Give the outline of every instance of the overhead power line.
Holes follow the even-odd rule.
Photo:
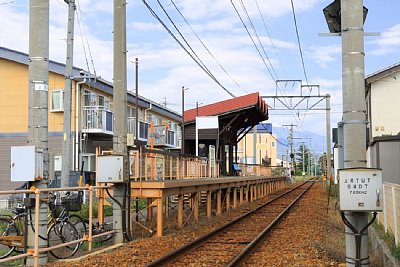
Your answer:
[[[257,8],[263,23],[264,27],[269,38],[272,46],[274,50],[275,55],[284,73],[285,73],[287,76],[286,71],[282,63],[278,54],[275,46],[269,31],[263,15],[260,8],[257,0],[254,0],[256,4]]]
[[[232,81],[241,89],[246,93],[247,93],[247,91],[237,83],[237,82],[230,74],[222,65],[216,58],[213,54],[208,48],[198,35],[194,30],[188,21],[177,6],[173,0],[170,0],[173,5],[182,18],[189,27],[193,33],[199,41],[209,54],[219,66],[225,73],[228,77],[229,76]]]
[[[249,23],[252,29],[264,54],[265,57],[269,63],[271,69],[275,76],[275,78],[274,80],[278,79],[278,77],[271,61],[267,54],[265,49],[258,34],[256,29],[248,12],[243,2],[243,0],[240,0],[240,1],[242,8],[245,13]]]
[[[141,0],[150,12],[152,16],[158,20],[164,28],[170,35],[179,45],[191,58],[211,79],[215,82],[227,93],[232,97],[236,97],[236,96],[221,84],[211,72],[207,71],[207,69],[203,66],[201,64],[187,49],[178,39],[167,26],[146,1],[147,0]]]
[[[306,80],[306,84],[309,85],[308,77],[307,74],[305,66],[304,59],[302,51],[301,45],[298,28],[294,5],[293,0],[291,0],[292,13],[293,15],[294,22],[296,33],[299,51],[300,53],[301,61],[304,75]],[[300,125],[300,128],[302,128],[307,112],[307,110],[304,114],[303,118]],[[307,109],[309,102],[307,98],[307,100]],[[311,88],[309,91],[309,96],[311,93]]]
[[[233,0],[230,0],[231,3],[242,24],[244,27],[252,42],[262,60],[270,75],[272,79],[273,80],[275,81],[276,79],[272,73],[260,51],[255,42],[252,36],[243,20],[234,3],[233,4]]]
[[[291,0],[292,11],[294,22],[296,33],[298,45],[299,51],[300,53],[303,70],[304,75],[306,80],[307,85],[309,84],[306,70],[303,55],[301,45],[298,28],[297,23],[296,15],[295,14],[295,10],[293,2],[293,0]]]

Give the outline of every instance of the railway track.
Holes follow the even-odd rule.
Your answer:
[[[289,210],[311,187],[316,181],[307,181],[277,196],[253,210],[246,213],[240,217],[205,235],[200,237],[195,240],[148,264],[147,267],[164,266],[172,265],[175,266],[236,266],[242,262],[256,247],[259,242],[270,232],[273,227]]]

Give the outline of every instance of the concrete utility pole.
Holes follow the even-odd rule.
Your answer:
[[[125,186],[129,179],[128,172],[127,141],[127,80],[126,45],[126,0],[114,0],[114,79],[113,83],[114,107],[115,107],[114,112],[115,119],[113,143],[113,153],[116,155],[120,155],[124,157],[123,176],[124,183],[115,183],[113,189],[113,196],[120,204],[124,203],[125,193]],[[123,225],[123,221],[125,210],[125,208],[121,208],[116,201],[113,201],[113,217],[114,229],[117,231],[114,240],[115,244],[124,242]]]
[[[63,136],[62,159],[61,182],[61,187],[68,187],[69,185],[70,164],[71,152],[71,119],[72,87],[72,82],[73,60],[73,51],[74,29],[74,18],[76,6],[75,4],[75,0],[64,0],[68,5],[68,20],[67,41],[66,64],[65,82],[64,105],[64,132]],[[75,131],[79,131],[76,128]]]
[[[362,167],[366,167],[366,112],[365,95],[364,50],[363,8],[363,0],[341,0],[341,25],[342,47],[342,72],[343,94],[343,119],[344,141],[344,168]],[[356,259],[356,247],[354,235],[349,235],[352,231],[346,226],[346,250],[347,266],[356,266],[354,259]],[[359,231],[368,224],[368,212],[346,212],[345,215],[348,221]],[[362,236],[360,256],[361,262],[362,266],[368,266],[368,233]]]
[[[37,148],[43,150],[43,178],[29,184],[39,189],[46,188],[49,175],[48,138],[48,68],[49,46],[49,0],[31,0],[29,3],[30,16],[29,14],[29,95],[28,118],[28,144],[33,145]],[[32,220],[34,220],[35,216],[39,216],[39,230],[39,235],[43,236],[47,236],[47,205],[41,201],[39,214],[35,214],[35,210],[32,208]],[[34,233],[29,226],[27,239],[28,249],[34,249]],[[39,254],[38,264],[43,267],[48,262],[47,253]],[[43,248],[47,246],[47,240],[39,239],[39,248]],[[33,257],[28,257],[26,266],[33,266],[35,263]],[[35,223],[28,218],[28,225]],[[44,196],[39,197],[44,198]]]
[[[327,178],[329,182],[329,180],[331,176],[331,134],[330,113],[331,108],[330,105],[330,94],[326,94],[326,137],[327,151],[326,156],[327,154]]]
[[[290,150],[290,156],[291,160],[290,167],[290,176],[292,180],[292,170],[294,174],[294,158],[293,141],[293,127],[298,125],[291,124],[289,125],[281,125],[284,126],[290,126],[289,138]]]

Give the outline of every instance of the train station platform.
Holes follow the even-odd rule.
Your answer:
[[[234,208],[247,202],[251,202],[273,192],[283,188],[286,183],[286,176],[229,176],[227,177],[203,178],[180,179],[172,180],[153,180],[137,181],[131,182],[131,198],[148,198],[150,203],[148,210],[148,214],[152,216],[154,207],[156,207],[157,225],[157,235],[161,237],[163,234],[163,218],[169,216],[169,202],[171,196],[177,196],[177,222],[179,226],[183,225],[184,196],[190,196],[190,205],[192,209],[194,221],[198,223],[199,217],[200,193],[206,196],[206,215],[210,218],[212,214],[212,202],[214,198],[216,214],[218,216],[222,214],[222,207],[224,204],[227,210]]]

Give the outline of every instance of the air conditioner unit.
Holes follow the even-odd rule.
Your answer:
[[[96,155],[94,154],[82,154],[83,168],[84,171],[92,172],[96,171]]]

